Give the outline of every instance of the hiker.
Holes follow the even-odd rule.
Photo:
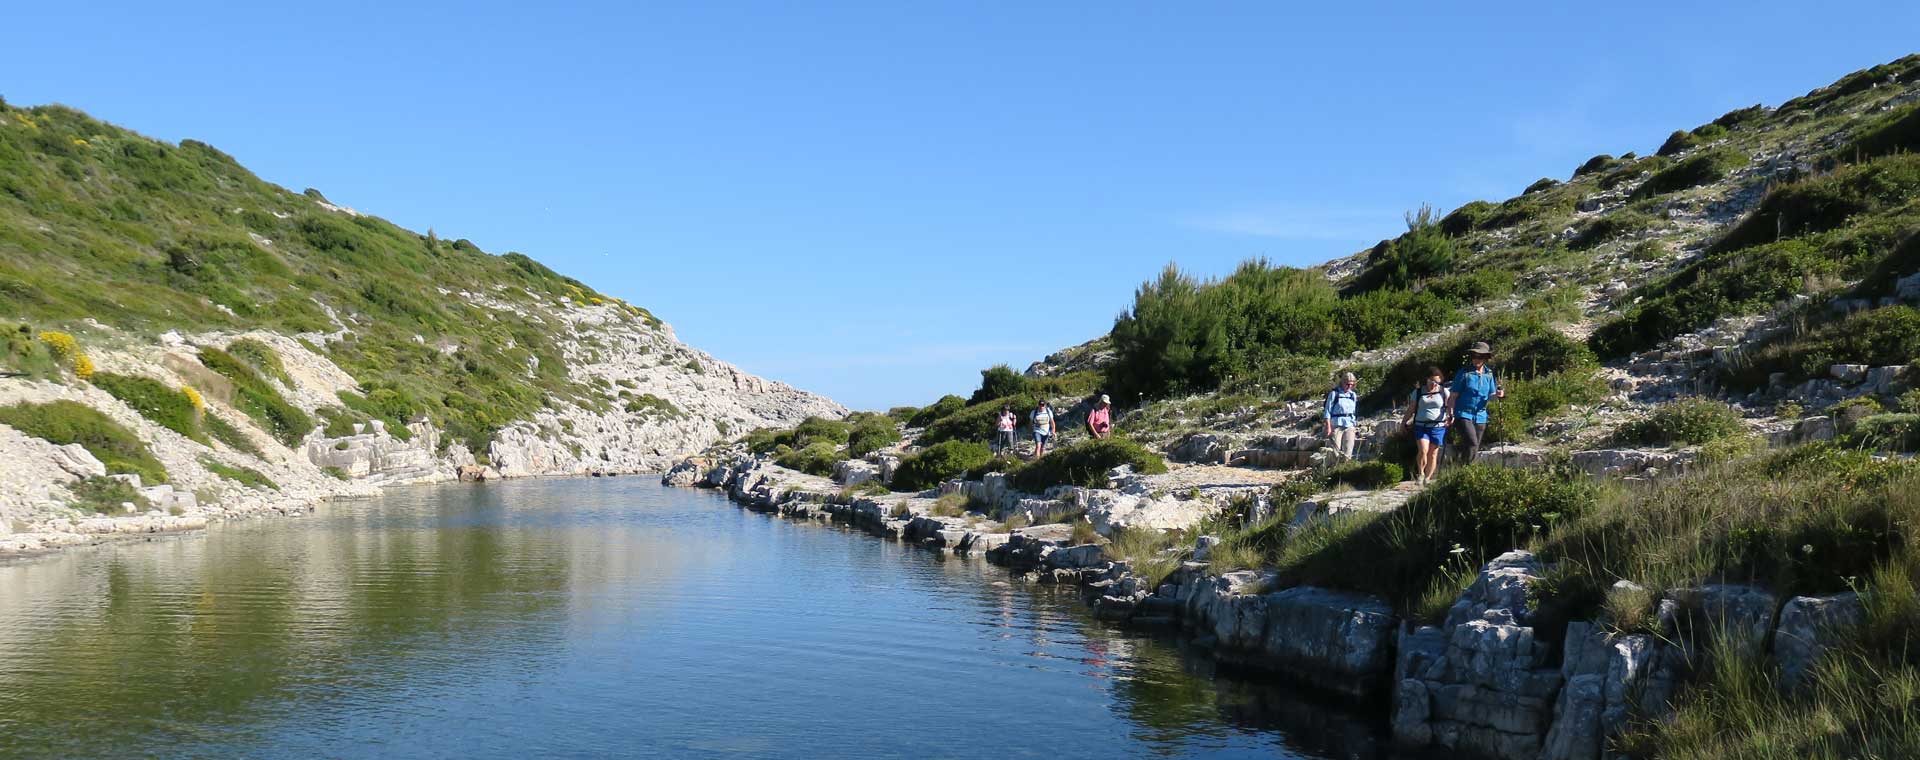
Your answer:
[[[1495,373],[1488,365],[1493,353],[1487,342],[1475,342],[1468,351],[1468,365],[1457,373],[1451,386],[1446,415],[1454,421],[1459,433],[1460,462],[1470,464],[1476,459],[1489,418],[1488,405],[1491,400],[1504,398],[1504,390],[1500,388]]]
[[[1015,435],[1017,423],[1017,417],[1009,405],[1003,405],[996,422],[996,429],[992,447],[996,454],[1013,450],[1015,446]]]
[[[1328,393],[1323,410],[1325,432],[1330,444],[1338,453],[1342,461],[1352,461],[1357,431],[1357,378],[1352,372],[1341,374],[1338,385]]]
[[[1037,459],[1045,454],[1047,444],[1053,439],[1055,430],[1054,425],[1054,413],[1047,401],[1042,399],[1031,415],[1032,434],[1035,445],[1034,457]]]
[[[1412,393],[1409,404],[1402,418],[1402,424],[1411,426],[1416,448],[1416,482],[1422,484],[1430,482],[1437,470],[1439,455],[1445,440],[1452,397],[1445,383],[1443,370],[1436,366],[1430,366],[1425,378]]]
[[[1095,439],[1107,438],[1112,434],[1111,407],[1110,396],[1102,394],[1094,408],[1089,414],[1087,422],[1090,432]]]

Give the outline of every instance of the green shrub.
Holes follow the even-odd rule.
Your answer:
[[[1468,272],[1459,272],[1425,282],[1425,291],[1447,302],[1464,305],[1469,305],[1511,294],[1514,286],[1514,278],[1510,273],[1492,269],[1481,269]]]
[[[1603,324],[1589,337],[1589,345],[1602,358],[1620,357],[1653,347],[1662,341],[1709,324],[1719,317],[1763,309],[1804,291],[1809,278],[1839,274],[1842,264],[1805,241],[1790,240],[1736,251],[1708,254],[1669,276],[1654,281],[1635,291],[1640,300],[1617,319]]]
[[[74,401],[61,400],[42,404],[22,403],[0,409],[0,423],[12,427],[29,436],[43,439],[58,445],[80,444],[105,465],[110,474],[137,474],[146,486],[168,483],[167,471],[137,435],[96,410]]]
[[[888,416],[868,414],[862,414],[852,417],[847,446],[849,455],[858,458],[896,443],[901,439],[894,419]]]
[[[1746,153],[1730,148],[1720,148],[1700,153],[1659,171],[1633,192],[1632,198],[1648,198],[1718,181],[1734,170],[1745,166],[1752,160]]]
[[[1018,417],[1024,422],[1037,403],[1023,398],[1009,398],[968,406],[927,426],[919,442],[929,444],[953,440],[970,441],[989,441],[994,433],[999,412],[1003,405],[1010,405]],[[1059,416],[1065,413],[1063,409],[1056,407],[1056,430],[1065,430],[1065,423]]]
[[[775,459],[777,465],[817,476],[830,476],[835,465],[843,459],[839,447],[825,440],[816,440],[801,448],[793,449]]]
[[[656,416],[668,419],[683,419],[688,415],[670,400],[648,393],[644,393],[637,396],[632,396],[623,409],[628,413],[643,416]]]
[[[956,478],[992,459],[987,444],[967,441],[947,441],[930,446],[913,456],[905,458],[895,470],[892,486],[897,491],[917,492],[936,487],[942,482]]]
[[[1438,224],[1440,230],[1448,236],[1460,237],[1480,228],[1483,223],[1492,216],[1499,207],[1495,204],[1480,199],[1463,205],[1440,220]]]
[[[240,339],[231,343],[225,350],[234,357],[246,363],[265,377],[276,379],[291,387],[292,381],[279,355],[270,347],[256,339]]]
[[[200,463],[215,475],[251,488],[262,488],[268,490],[279,490],[279,485],[263,474],[248,467],[228,465],[212,459],[202,458]]]
[[[212,438],[232,448],[255,458],[264,458],[264,454],[253,441],[237,428],[212,412],[203,410],[201,420],[203,427]]]
[[[1598,496],[1594,485],[1582,479],[1566,479],[1546,471],[1470,466],[1446,469],[1435,483],[1394,512],[1382,514],[1351,513],[1313,522],[1296,531],[1289,530],[1285,516],[1223,537],[1223,542],[1250,547],[1280,573],[1282,585],[1312,585],[1378,595],[1404,612],[1433,606],[1426,602],[1442,579],[1451,584],[1492,557],[1552,532],[1556,525],[1589,510]]]
[[[1541,178],[1527,186],[1523,191],[1522,195],[1529,195],[1551,189],[1560,185],[1559,181],[1552,178]]]
[[[1689,398],[1658,406],[1651,415],[1624,425],[1616,431],[1615,438],[1620,443],[1636,445],[1697,445],[1744,433],[1748,430],[1739,414],[1725,404],[1701,398]]]
[[[1749,107],[1733,110],[1715,119],[1712,123],[1729,131],[1738,130],[1745,126],[1756,123],[1764,119],[1768,111],[1764,105],[1757,104]]]
[[[1904,107],[1876,117],[1856,130],[1857,137],[1838,152],[1837,157],[1843,160],[1854,161],[1895,154],[1920,152],[1920,104],[1910,104]]]
[[[1400,237],[1377,246],[1370,253],[1366,270],[1359,276],[1358,290],[1372,290],[1378,288],[1406,288],[1417,282],[1450,272],[1459,256],[1452,240],[1440,227],[1431,208],[1424,207],[1406,216],[1408,231]]]
[[[1332,468],[1327,472],[1326,479],[1331,485],[1343,485],[1361,490],[1373,490],[1392,486],[1404,480],[1404,470],[1397,464],[1381,461],[1370,461],[1366,462],[1348,462]]]
[[[1649,173],[1657,173],[1673,163],[1665,157],[1656,155],[1628,161],[1624,160],[1602,176],[1598,183],[1599,188],[1603,190],[1612,190]]]
[[[981,385],[968,400],[968,404],[975,404],[1020,394],[1027,391],[1027,378],[1016,372],[1005,364],[1000,364],[981,371],[982,379]]]
[[[1572,176],[1576,178],[1608,170],[1621,162],[1609,154],[1600,154],[1592,157],[1575,170]]]
[[[90,382],[131,407],[152,422],[203,444],[208,441],[208,436],[201,423],[201,411],[186,393],[151,378],[97,372]]]
[[[920,408],[913,406],[896,406],[887,410],[886,415],[898,422],[903,423],[907,423],[919,413]]]
[[[1855,445],[1868,448],[1901,452],[1920,452],[1920,414],[1908,413],[1875,415],[1861,419],[1849,434],[1848,441]]]
[[[1607,394],[1606,384],[1589,370],[1579,369],[1531,377],[1508,378],[1501,382],[1506,396],[1490,404],[1488,425],[1482,442],[1488,444],[1523,441],[1535,423],[1575,405],[1592,405],[1604,400]]]
[[[69,484],[68,489],[75,499],[68,506],[103,514],[124,514],[123,504],[132,503],[137,511],[143,511],[151,507],[150,503],[130,484],[122,480],[108,477],[92,477]]]
[[[1169,266],[1158,279],[1137,289],[1133,307],[1116,320],[1111,336],[1116,359],[1106,369],[1106,387],[1120,399],[1158,397],[1213,390],[1236,378],[1245,377],[1271,357],[1286,354],[1330,358],[1404,339],[1409,334],[1450,320],[1454,309],[1435,295],[1386,288],[1341,298],[1318,272],[1273,267],[1262,261],[1251,261],[1225,279],[1203,283]]]
[[[967,406],[967,400],[956,395],[948,395],[942,397],[933,404],[918,410],[906,421],[909,427],[923,428],[944,417],[949,416],[962,410]]]
[[[1693,134],[1685,130],[1676,130],[1665,140],[1660,148],[1656,151],[1656,155],[1663,157],[1671,157],[1695,146],[1699,143]]]
[[[1111,487],[1107,477],[1109,471],[1122,465],[1130,465],[1137,474],[1153,474],[1166,472],[1167,468],[1163,458],[1135,442],[1117,437],[1084,441],[1048,452],[1045,456],[1030,463],[1013,475],[1015,488],[1032,493],[1041,493],[1055,485],[1076,485],[1093,488]]]
[[[220,349],[208,347],[200,349],[199,357],[202,364],[230,379],[236,392],[235,405],[242,411],[258,421],[281,442],[290,446],[296,444],[315,427],[311,417],[287,401],[249,365]]]
[[[1894,156],[1840,169],[1832,174],[1783,185],[1769,192],[1756,210],[1715,242],[1711,251],[1728,251],[1839,228],[1854,217],[1903,205],[1920,194],[1920,155]]]
[[[1576,250],[1585,250],[1594,248],[1613,239],[1647,230],[1654,226],[1656,221],[1652,216],[1633,209],[1624,209],[1595,220],[1583,227],[1569,243],[1569,247]]]
[[[60,365],[46,344],[36,339],[34,330],[28,325],[17,325],[0,322],[0,340],[4,341],[4,352],[0,354],[0,370],[15,372],[34,379],[54,379],[60,376]]]
[[[1782,372],[1792,381],[1825,376],[1834,364],[1863,364],[1875,366],[1896,366],[1920,355],[1920,309],[1898,305],[1849,314],[1803,333],[1780,335],[1740,353],[1722,378],[1729,386],[1747,388],[1763,387],[1771,373]]]
[[[351,480],[352,476],[344,469],[336,466],[328,466],[321,468],[324,473],[338,480],[345,481]]]

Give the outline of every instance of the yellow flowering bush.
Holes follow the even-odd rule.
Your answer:
[[[203,396],[194,387],[183,385],[181,389],[182,394],[186,396],[192,404],[196,410],[205,410],[205,401]]]
[[[45,344],[56,359],[64,363],[73,361],[79,354],[78,342],[69,334],[49,331],[44,331],[38,334],[38,339]]]
[[[90,357],[84,354],[77,354],[74,359],[74,371],[76,376],[82,380],[89,380],[94,376],[96,369],[94,364]]]

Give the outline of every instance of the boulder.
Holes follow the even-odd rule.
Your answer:
[[[1847,385],[1855,385],[1865,381],[1868,366],[1859,364],[1836,364],[1829,367],[1829,374],[1836,380]]]
[[[79,444],[69,444],[53,449],[53,461],[56,466],[78,479],[106,476],[107,472],[106,467],[83,446]]]
[[[1548,451],[1542,448],[1517,445],[1502,445],[1479,451],[1475,459],[1475,463],[1507,468],[1536,468],[1544,466],[1548,457]]]
[[[833,470],[833,480],[844,486],[857,486],[870,481],[880,480],[880,467],[864,460],[844,460],[835,464]]]
[[[1220,436],[1207,433],[1195,433],[1186,437],[1168,451],[1169,458],[1181,462],[1215,464],[1224,464],[1227,460],[1228,447]]]
[[[1864,607],[1857,593],[1849,592],[1827,597],[1794,597],[1780,611],[1779,624],[1774,636],[1774,655],[1780,667],[1783,682],[1791,688],[1803,685],[1811,668],[1825,652],[1846,638],[1853,628],[1865,619]]]

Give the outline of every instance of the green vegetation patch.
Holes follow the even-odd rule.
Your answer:
[[[279,490],[279,485],[260,472],[243,466],[230,465],[208,458],[201,458],[200,463],[215,475],[251,488],[262,488],[268,490]]]
[[[843,459],[840,448],[833,443],[823,440],[816,440],[801,448],[788,450],[776,457],[775,462],[780,466],[819,476],[830,476],[835,465]]]
[[[850,426],[847,444],[848,453],[851,457],[858,458],[900,442],[901,437],[895,420],[890,416],[867,413],[858,413],[849,417]]]
[[[152,506],[132,485],[120,479],[108,477],[91,477],[68,485],[68,489],[75,499],[67,505],[80,509],[102,514],[125,514],[123,504],[132,503],[137,511],[147,510]]]
[[[1052,451],[1012,473],[1014,486],[1023,491],[1040,494],[1050,487],[1061,485],[1075,485],[1092,488],[1111,488],[1108,478],[1109,471],[1124,464],[1140,474],[1155,474],[1167,472],[1167,467],[1162,457],[1135,442],[1120,437],[1083,441]]]
[[[1672,445],[1687,446],[1704,444],[1745,433],[1747,428],[1739,414],[1726,404],[1702,398],[1690,398],[1657,406],[1651,415],[1624,425],[1615,432],[1615,441],[1630,445]]]
[[[0,348],[0,371],[16,373],[33,379],[56,380],[60,377],[60,363],[45,343],[37,339],[31,326],[23,324],[0,323],[0,341],[4,341],[4,346]]]
[[[1360,490],[1374,490],[1391,486],[1404,480],[1404,470],[1400,465],[1377,460],[1364,462],[1348,462],[1329,469],[1325,476],[1325,481],[1331,486],[1345,486]]]
[[[1783,185],[1770,192],[1757,209],[1714,244],[1714,251],[1728,251],[1839,228],[1857,216],[1901,206],[1920,196],[1920,155],[1901,155],[1845,167],[1828,175]]]
[[[925,427],[942,418],[957,413],[968,406],[968,400],[953,394],[942,397],[932,404],[917,410],[907,419],[908,426],[921,428]]]
[[[916,492],[937,487],[941,482],[960,477],[969,471],[988,462],[992,457],[988,446],[983,443],[967,441],[946,441],[928,447],[917,454],[904,459],[896,469],[891,486],[895,491]]]
[[[1784,373],[1789,381],[1797,382],[1810,378],[1826,376],[1830,367],[1836,364],[1861,364],[1873,366],[1899,366],[1920,357],[1920,311],[1910,306],[1896,305],[1851,314],[1839,319],[1822,323],[1805,332],[1784,334],[1742,351],[1722,374],[1722,380],[1730,386],[1747,389],[1765,387],[1771,373]]]
[[[105,465],[110,474],[137,474],[145,485],[168,483],[167,471],[137,435],[96,410],[78,402],[62,400],[41,404],[18,404],[0,409],[0,423],[12,427],[29,436],[43,439],[58,445],[80,444]]]
[[[1751,160],[1747,154],[1737,149],[1722,147],[1700,153],[1660,170],[1634,191],[1632,197],[1638,199],[1666,194],[1718,181],[1729,175],[1733,170],[1746,166]]]
[[[249,365],[220,349],[207,347],[200,350],[199,357],[202,364],[226,377],[233,382],[236,398],[233,399],[235,406],[258,422],[284,444],[291,446],[296,444],[316,426],[311,417],[287,401]]]
[[[96,373],[91,380],[93,384],[131,407],[152,422],[203,444],[209,442],[209,436],[201,421],[202,411],[187,393],[151,378],[104,373]]]

